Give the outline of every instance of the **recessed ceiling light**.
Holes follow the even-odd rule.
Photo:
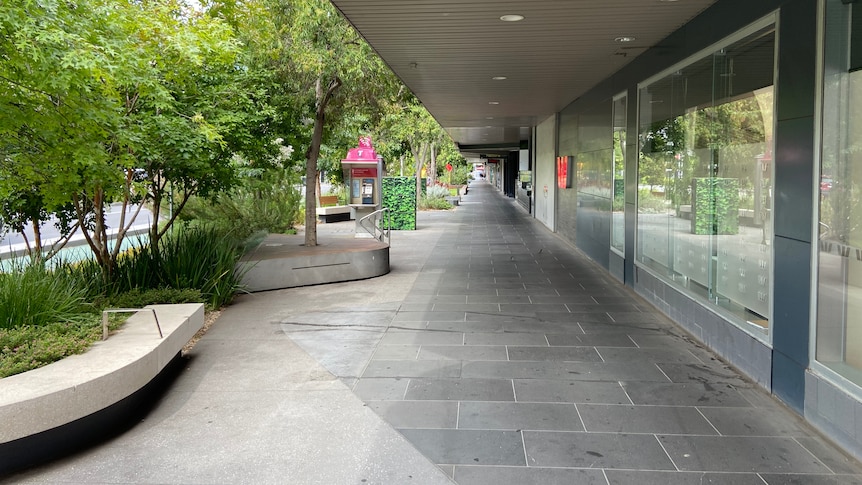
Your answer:
[[[500,17],[500,20],[508,22],[515,22],[524,20],[525,17],[523,15],[513,14],[508,14]]]
[[[487,117],[486,118],[486,119],[491,120],[495,119],[493,118],[495,117],[489,116]]]
[[[632,36],[622,36],[614,38],[614,41],[617,42],[623,43],[632,42],[636,40],[636,38]]]
[[[496,76],[492,77],[492,80],[505,80],[508,78],[505,76]]]
[[[489,101],[488,104],[491,105],[498,105],[501,104],[497,101]]]

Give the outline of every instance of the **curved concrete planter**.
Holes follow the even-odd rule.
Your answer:
[[[237,265],[237,270],[243,274],[243,283],[248,291],[253,292],[365,279],[384,275],[390,272],[389,245],[373,239],[332,238],[315,247],[304,247],[302,236],[282,235],[269,235],[258,247],[243,257]]]
[[[40,461],[39,457],[29,456],[35,450],[45,449],[45,442],[34,446],[33,436],[44,435],[50,439],[64,439],[63,427],[107,410],[137,393],[151,383],[178,354],[182,348],[204,324],[204,306],[200,304],[182,304],[177,305],[152,305],[157,313],[164,337],[160,338],[151,312],[141,312],[130,317],[121,330],[107,340],[99,342],[83,354],[68,357],[50,365],[0,380],[0,457],[0,474]],[[30,463],[7,459],[18,456]],[[113,417],[122,419],[122,413],[110,413]],[[57,429],[60,433],[49,434]]]

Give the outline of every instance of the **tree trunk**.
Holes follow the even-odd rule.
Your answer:
[[[411,146],[411,150],[414,156],[416,167],[416,185],[417,183],[416,200],[417,206],[418,208],[421,200],[421,171],[425,164],[425,160],[428,149],[428,144],[425,142],[420,142],[417,150],[412,143]]]
[[[436,142],[432,142],[430,148],[431,152],[430,159],[430,170],[432,183],[436,183],[437,179],[437,173],[436,150]]]
[[[310,145],[306,153],[306,170],[305,237],[304,246],[317,246],[316,212],[317,202],[317,181],[318,175],[317,164],[320,151],[325,120],[325,111],[328,103],[333,95],[342,85],[340,78],[336,77],[330,81],[325,92],[322,86],[322,79],[318,79],[316,86],[317,97],[315,121]]]
[[[31,261],[35,262],[36,261],[42,260],[43,254],[41,235],[40,221],[35,219],[32,222],[32,227],[34,235],[34,244],[32,250],[28,251],[30,252]]]

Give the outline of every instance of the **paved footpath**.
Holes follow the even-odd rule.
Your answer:
[[[241,296],[195,347],[184,370],[146,421],[109,443],[13,478],[7,483],[164,483],[431,484],[456,482],[461,485],[504,484],[692,484],[775,485],[862,484],[862,468],[823,440],[800,419],[673,326],[663,316],[488,185],[478,181],[456,211],[420,213],[420,230],[393,233],[390,275],[369,280]],[[322,238],[352,231],[352,223],[319,225]]]

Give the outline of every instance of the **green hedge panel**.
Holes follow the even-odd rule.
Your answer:
[[[731,235],[739,233],[739,186],[738,179],[730,178],[696,178],[692,180],[693,188],[693,198],[692,233],[702,235]]]
[[[391,225],[390,229],[397,230],[415,230],[417,209],[416,202],[416,179],[412,177],[384,177],[382,181],[382,186],[383,196],[382,205],[390,210],[391,214]]]

